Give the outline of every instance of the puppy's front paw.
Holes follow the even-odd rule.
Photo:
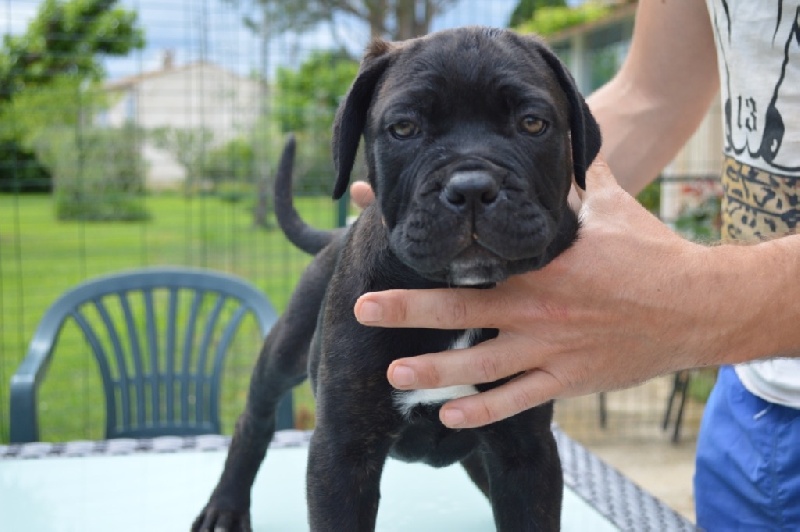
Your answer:
[[[193,523],[191,529],[192,532],[252,532],[252,528],[251,524],[249,511],[237,509],[210,501]]]

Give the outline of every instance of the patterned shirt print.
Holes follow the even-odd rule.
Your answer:
[[[725,241],[757,241],[795,233],[800,215],[798,196],[800,181],[800,0],[757,2],[742,0],[709,0],[708,4],[718,52],[725,139],[722,178],[724,194],[722,204],[722,236]]]

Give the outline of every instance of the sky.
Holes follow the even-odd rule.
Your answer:
[[[244,75],[260,70],[259,42],[242,23],[242,13],[223,0],[122,0],[121,5],[139,12],[140,25],[145,29],[147,48],[122,59],[109,59],[104,61],[110,80],[159,68],[166,50],[174,54],[176,66],[203,59],[221,64]],[[336,39],[328,26],[322,26],[302,35],[286,34],[271,40],[268,69],[272,73],[277,66],[297,65],[312,49],[329,48],[340,42],[357,55],[369,40],[369,32],[365,25],[342,19],[337,26]],[[434,21],[433,30],[457,26],[477,24],[491,26],[505,26],[517,0],[460,0]],[[40,4],[40,0],[0,0],[0,34],[17,34],[24,31]]]

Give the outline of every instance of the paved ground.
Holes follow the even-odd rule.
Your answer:
[[[668,398],[672,385],[671,377],[653,381],[635,389],[607,394],[606,399],[607,422],[605,428],[601,427],[599,414],[600,404],[596,396],[560,401],[556,405],[556,421],[562,430],[591,450],[606,462],[620,471],[633,481],[693,522],[695,521],[692,487],[697,429],[702,412],[702,404],[690,401],[687,405],[678,443],[671,442],[671,428],[664,432],[662,424]]]

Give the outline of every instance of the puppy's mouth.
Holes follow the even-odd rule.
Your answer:
[[[456,287],[464,287],[483,288],[490,287],[505,279],[507,275],[494,265],[485,263],[464,261],[466,262],[455,261],[451,266],[447,275],[449,285]]]
[[[472,286],[476,287],[494,284],[505,280],[511,275],[540,268],[545,263],[548,247],[554,236],[547,222],[534,223],[536,230],[514,231],[511,224],[498,225],[484,221],[478,228],[473,221],[462,218],[447,223],[446,216],[438,215],[427,219],[425,224],[405,224],[391,232],[390,245],[401,261],[428,279],[446,283],[451,286]],[[423,231],[418,228],[423,225],[427,228]]]
[[[490,286],[502,281],[514,273],[509,260],[502,257],[476,242],[457,255],[450,263],[444,276],[450,285],[462,287],[476,287],[480,288]],[[526,269],[534,269],[540,265],[540,257],[529,257]]]
[[[493,284],[502,281],[507,277],[507,261],[502,259],[476,242],[457,255],[449,264],[447,271],[444,275],[448,283],[454,286],[474,287]]]

